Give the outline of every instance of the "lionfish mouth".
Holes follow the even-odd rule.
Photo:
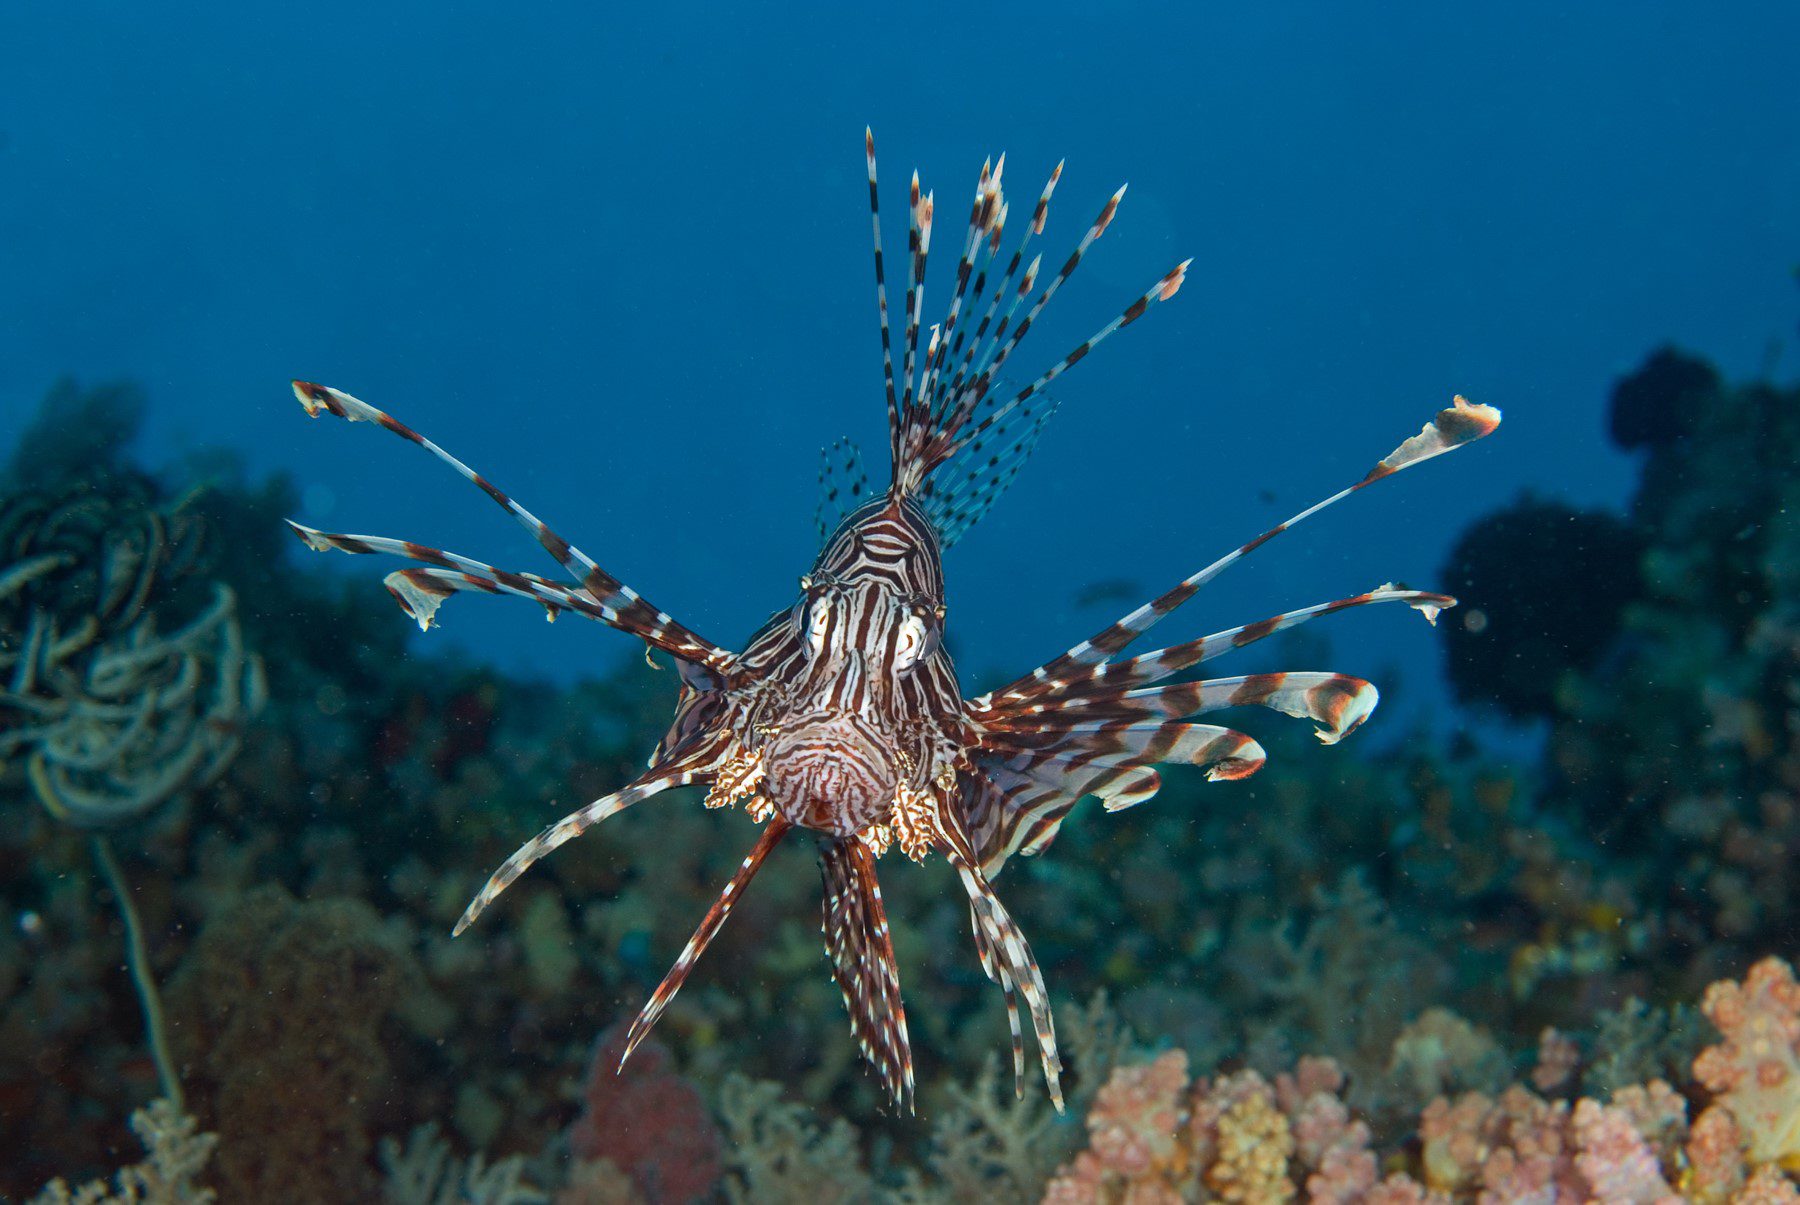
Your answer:
[[[763,750],[766,775],[762,789],[773,804],[792,824],[847,837],[878,821],[891,809],[899,777],[899,761],[889,739],[863,716],[852,712],[825,712],[786,725]]]

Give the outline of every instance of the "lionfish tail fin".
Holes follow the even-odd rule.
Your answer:
[[[921,351],[925,272],[931,244],[935,204],[931,194],[921,192],[916,172],[909,190],[908,277],[898,379],[886,288],[873,134],[865,133],[894,494],[920,495],[934,471],[1010,417],[1111,334],[1139,318],[1152,303],[1172,297],[1184,281],[1188,261],[1170,270],[1114,319],[1017,392],[995,396],[997,374],[1115,215],[1126,188],[1113,193],[1060,269],[1039,288],[1042,255],[1024,260],[1030,243],[1042,231],[1062,164],[1053,171],[1004,270],[996,270],[1008,211],[1002,183],[1006,157],[984,163],[978,178],[949,305],[942,321],[930,327]],[[963,493],[992,501],[1017,470],[1019,457],[1001,456],[989,476],[964,468]],[[970,506],[966,502],[949,510],[967,528],[987,506]]]
[[[742,861],[711,907],[671,968],[633,1023],[627,1035],[619,1062],[621,1068],[652,1029],[681,988],[693,967],[726,920],[736,902],[768,856],[791,828],[791,823],[778,813],[769,820],[755,845]]]
[[[871,850],[861,839],[832,837],[820,841],[820,862],[823,880],[822,927],[835,979],[842,992],[854,1036],[897,1111],[912,1112],[914,1101],[914,1070],[894,950]]]

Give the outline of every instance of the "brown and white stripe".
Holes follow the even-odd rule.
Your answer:
[[[710,806],[744,799],[761,832],[628,1032],[627,1058],[667,1009],[759,869],[794,828],[811,828],[820,842],[824,941],[859,1050],[898,1109],[912,1108],[916,1081],[895,953],[874,861],[892,843],[914,856],[939,853],[954,867],[967,901],[977,961],[1002,992],[1020,1092],[1025,1070],[1023,1018],[1028,1016],[1051,1100],[1061,1108],[1060,1059],[1044,976],[1023,933],[992,887],[1010,856],[1043,852],[1082,797],[1120,811],[1157,794],[1160,763],[1196,764],[1218,781],[1255,774],[1267,755],[1251,735],[1192,717],[1252,706],[1310,720],[1328,744],[1358,729],[1378,702],[1375,687],[1359,678],[1312,670],[1164,684],[1164,679],[1312,618],[1378,603],[1402,602],[1433,618],[1452,598],[1389,586],[1119,660],[1120,652],[1224,569],[1274,537],[1363,487],[1492,432],[1500,412],[1459,399],[1352,485],[1248,542],[1059,657],[992,693],[966,701],[943,641],[946,596],[941,554],[986,512],[1029,456],[1054,405],[1044,391],[1100,343],[1179,291],[1189,262],[1174,267],[1107,324],[1017,391],[995,383],[1032,327],[1115,217],[1124,189],[1112,195],[1061,267],[1039,290],[1041,255],[1027,257],[1064,169],[1053,170],[1003,271],[997,271],[1005,227],[1004,158],[981,169],[945,315],[919,349],[934,204],[914,173],[909,191],[908,272],[899,378],[890,322],[873,135],[865,141],[892,475],[885,489],[871,494],[855,447],[844,441],[824,450],[818,519],[823,545],[796,598],[772,614],[739,654],[703,639],[610,574],[480,474],[389,414],[336,389],[295,381],[294,392],[308,411],[381,426],[448,464],[522,524],[574,580],[570,586],[408,541],[293,528],[314,549],[395,556],[416,563],[387,576],[389,591],[424,629],[453,593],[525,597],[554,617],[569,611],[629,633],[674,657],[681,681],[674,715],[643,776],[548,826],[505,861],[477,893],[454,930],[460,934],[533,863],[602,820],[678,785],[705,786]]]

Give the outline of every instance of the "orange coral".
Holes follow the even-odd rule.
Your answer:
[[[1295,1191],[1289,1176],[1289,1162],[1295,1145],[1288,1119],[1277,1110],[1268,1092],[1262,1092],[1242,1098],[1224,1111],[1217,1120],[1217,1156],[1205,1175],[1205,1182],[1224,1202],[1277,1203],[1291,1200]]]

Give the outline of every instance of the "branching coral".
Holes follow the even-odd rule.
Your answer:
[[[415,1128],[403,1146],[391,1137],[381,1141],[380,1159],[387,1176],[382,1195],[386,1205],[544,1205],[548,1196],[525,1181],[525,1160],[517,1155],[488,1164],[479,1153],[466,1162],[453,1158],[449,1146],[432,1123]]]
[[[169,1101],[160,1099],[133,1114],[130,1125],[143,1144],[148,1157],[143,1162],[119,1170],[112,1184],[97,1180],[72,1189],[61,1179],[55,1180],[33,1199],[31,1205],[210,1205],[216,1198],[214,1192],[195,1183],[211,1156],[218,1140],[214,1135],[197,1133],[197,1123]]]
[[[767,1081],[751,1081],[736,1075],[727,1077],[721,1088],[718,1107],[728,1141],[726,1147],[728,1174],[724,1184],[727,1199],[737,1205],[769,1201],[801,1201],[813,1205],[856,1205],[873,1199],[873,1186],[856,1146],[856,1131],[840,1118],[824,1128],[815,1123],[802,1107],[783,1099],[782,1085]]]

